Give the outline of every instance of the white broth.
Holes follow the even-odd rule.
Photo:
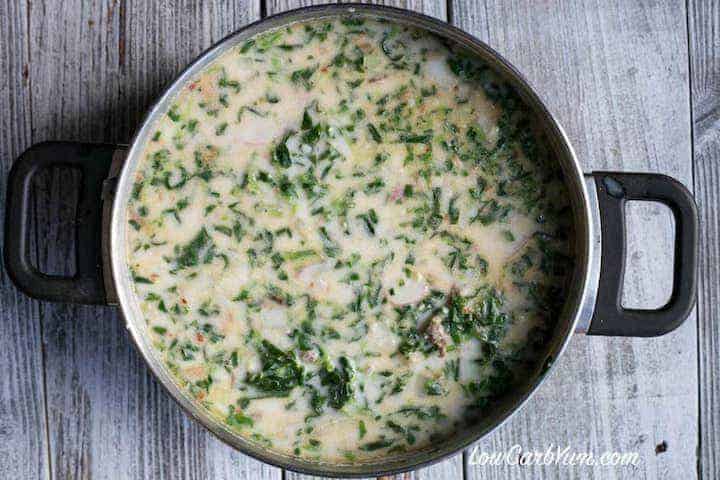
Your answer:
[[[564,300],[564,288],[571,265],[569,200],[560,174],[514,92],[483,65],[426,33],[390,23],[350,17],[299,24],[262,34],[221,56],[183,88],[147,143],[128,206],[128,264],[134,279],[135,294],[158,356],[193,398],[237,433],[285,454],[326,462],[351,463],[421,448],[488,414],[493,398],[511,387],[554,325]]]

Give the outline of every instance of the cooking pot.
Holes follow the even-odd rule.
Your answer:
[[[388,7],[365,5],[324,5],[291,11],[256,22],[223,39],[184,70],[150,109],[129,148],[115,145],[50,142],[32,146],[17,159],[9,175],[4,255],[7,272],[20,290],[35,298],[61,302],[119,305],[136,346],[157,378],[188,413],[225,442],[251,456],[277,466],[309,474],[352,477],[391,474],[413,469],[438,461],[461,450],[501,425],[526,402],[550,371],[574,332],[598,335],[657,337],[678,327],[692,311],[696,296],[698,216],[692,195],[678,181],[660,174],[608,172],[583,174],[569,140],[556,119],[518,71],[490,47],[457,28],[421,14]],[[393,458],[377,459],[354,465],[319,463],[279,454],[238,435],[208,413],[179,388],[150,344],[138,303],[133,300],[132,281],[126,261],[126,207],[134,180],[134,174],[154,122],[167,111],[173,98],[190,79],[230,48],[261,32],[291,23],[339,15],[370,15],[427,31],[463,48],[485,62],[514,87],[536,119],[562,169],[570,199],[574,224],[575,265],[565,305],[540,359],[523,382],[496,402],[486,417],[443,442]],[[624,206],[627,200],[658,201],[670,207],[675,219],[674,284],[669,302],[657,310],[627,310],[620,305],[626,251]],[[77,273],[72,277],[47,276],[31,265],[28,237],[32,177],[40,170],[52,166],[71,166],[83,172],[77,216]]]

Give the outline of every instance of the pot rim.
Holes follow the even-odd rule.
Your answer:
[[[588,288],[593,247],[591,241],[593,229],[589,198],[579,163],[564,129],[523,75],[509,62],[487,44],[460,29],[440,20],[417,12],[381,5],[345,3],[311,6],[291,10],[253,22],[230,34],[202,53],[179,74],[147,111],[130,144],[130,148],[118,179],[110,221],[110,248],[112,277],[127,329],[149,368],[172,398],[194,419],[221,440],[241,452],[271,465],[304,474],[351,478],[397,474],[434,464],[460,452],[504,424],[509,418],[522,409],[554,368],[565,349],[580,317],[588,316],[587,305],[594,304],[594,293]],[[545,123],[544,128],[561,164],[572,198],[576,241],[575,249],[576,261],[573,282],[574,301],[569,294],[561,317],[568,319],[561,325],[560,319],[550,342],[545,364],[531,377],[533,381],[510,402],[512,408],[505,408],[488,427],[479,427],[453,444],[451,448],[436,446],[434,450],[422,449],[388,461],[377,458],[370,462],[353,465],[313,462],[277,453],[233,432],[194,401],[169,373],[145,334],[126,261],[126,208],[133,182],[133,175],[155,120],[165,113],[172,101],[192,77],[224,53],[246,39],[264,31],[299,22],[346,15],[360,15],[386,19],[415,27],[450,40],[480,57],[510,82],[532,111]]]

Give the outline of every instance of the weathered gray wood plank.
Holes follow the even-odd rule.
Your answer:
[[[38,303],[30,300],[15,289],[3,268],[0,274],[0,373],[0,469],[7,478],[46,478],[49,472],[47,435],[42,367],[41,329],[38,313]],[[29,79],[26,72],[29,58],[27,19],[28,12],[25,3],[1,2],[0,7],[0,100],[0,198],[0,214],[4,219],[7,175],[13,161],[30,143],[31,124]]]
[[[122,318],[115,309],[42,304],[41,311],[46,349],[46,369],[52,472],[54,478],[228,478],[279,479],[282,472],[242,455],[221,443],[183,413],[151,376],[124,329]],[[49,139],[78,139],[92,141],[127,142],[148,104],[189,61],[217,40],[260,15],[257,1],[194,2],[116,1],[57,1],[33,2],[30,12],[32,105],[34,142]],[[37,187],[39,255],[43,268],[63,273],[71,269],[72,257],[65,254],[72,241],[69,230],[75,198],[67,193],[78,181],[70,173],[57,171]]]
[[[488,0],[484,2],[453,1],[455,24],[487,41],[515,64],[538,90],[566,128],[585,169],[609,169],[664,172],[676,177],[692,188],[689,121],[686,14],[682,2],[533,2]],[[557,369],[526,408],[504,427],[478,444],[485,451],[506,451],[516,443],[526,450],[541,450],[558,445],[599,454],[605,451],[638,451],[642,462],[636,467],[569,467],[467,466],[467,478],[691,478],[695,475],[698,420],[696,326],[694,316],[676,332],[658,339],[597,338],[576,336]],[[633,211],[628,222],[644,226],[632,229],[643,234],[630,238],[629,278],[626,284],[625,304],[662,305],[664,290],[656,287],[659,279],[670,279],[672,230],[663,210],[653,207]],[[656,446],[665,440],[668,451],[656,454]]]
[[[697,0],[689,2],[690,54],[695,170],[695,193],[701,217],[698,319],[699,371],[700,393],[700,434],[699,469],[700,477],[707,480],[720,478],[720,361],[720,254],[720,127],[720,2],[709,0]]]
[[[447,20],[447,3],[443,0],[358,0],[358,3],[382,4],[416,11],[445,20]],[[266,0],[266,11],[268,15],[302,7],[330,3],[337,3],[330,0]]]
[[[450,459],[427,468],[397,477],[405,479],[461,479],[463,474],[462,457],[458,455]],[[383,0],[379,1],[365,1],[361,3],[378,3],[417,11],[445,20],[447,19],[447,5],[445,1],[433,0]],[[266,11],[268,15],[304,6],[326,3],[332,3],[322,0],[266,0]],[[308,480],[312,477],[296,474],[292,472],[286,472],[287,479]]]

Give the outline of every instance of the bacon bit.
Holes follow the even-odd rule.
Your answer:
[[[195,81],[191,83],[188,88],[190,89],[188,90],[193,90],[197,87],[198,83],[198,81]]]
[[[197,90],[202,93],[202,98],[208,103],[216,101],[217,94],[216,87],[215,89],[216,78],[210,75],[204,75],[195,82]]]
[[[200,157],[201,157],[201,161],[205,163],[205,164],[209,164],[216,160],[219,155],[219,152],[217,148],[210,146],[205,147],[207,148],[202,149]]]
[[[430,322],[426,330],[426,334],[431,343],[437,346],[440,352],[440,356],[444,358],[446,351],[446,347],[450,339],[448,335],[445,331],[440,320],[436,316]]]
[[[328,67],[326,66],[322,66],[324,67],[320,68],[320,71],[324,73],[328,71]]]
[[[204,367],[199,365],[195,365],[187,368],[183,370],[187,378],[192,381],[200,380],[206,376],[206,373]]]
[[[198,332],[196,334],[196,338],[197,342],[202,343],[204,343],[205,339],[204,335],[202,333]]]
[[[392,191],[390,196],[390,200],[392,201],[396,201],[400,199],[403,195],[404,187],[403,185],[397,185]]]
[[[309,363],[313,363],[318,360],[318,355],[316,351],[314,350],[308,350],[310,351],[305,351],[301,352],[300,357],[305,361]]]
[[[159,279],[159,274],[153,273],[155,274],[152,274],[148,277],[153,281],[155,281]]]
[[[180,301],[183,305],[187,305],[188,303],[188,302],[185,297],[180,297]]]
[[[365,41],[358,41],[357,44],[358,47],[365,52],[367,52],[371,50],[371,45],[369,42]]]

